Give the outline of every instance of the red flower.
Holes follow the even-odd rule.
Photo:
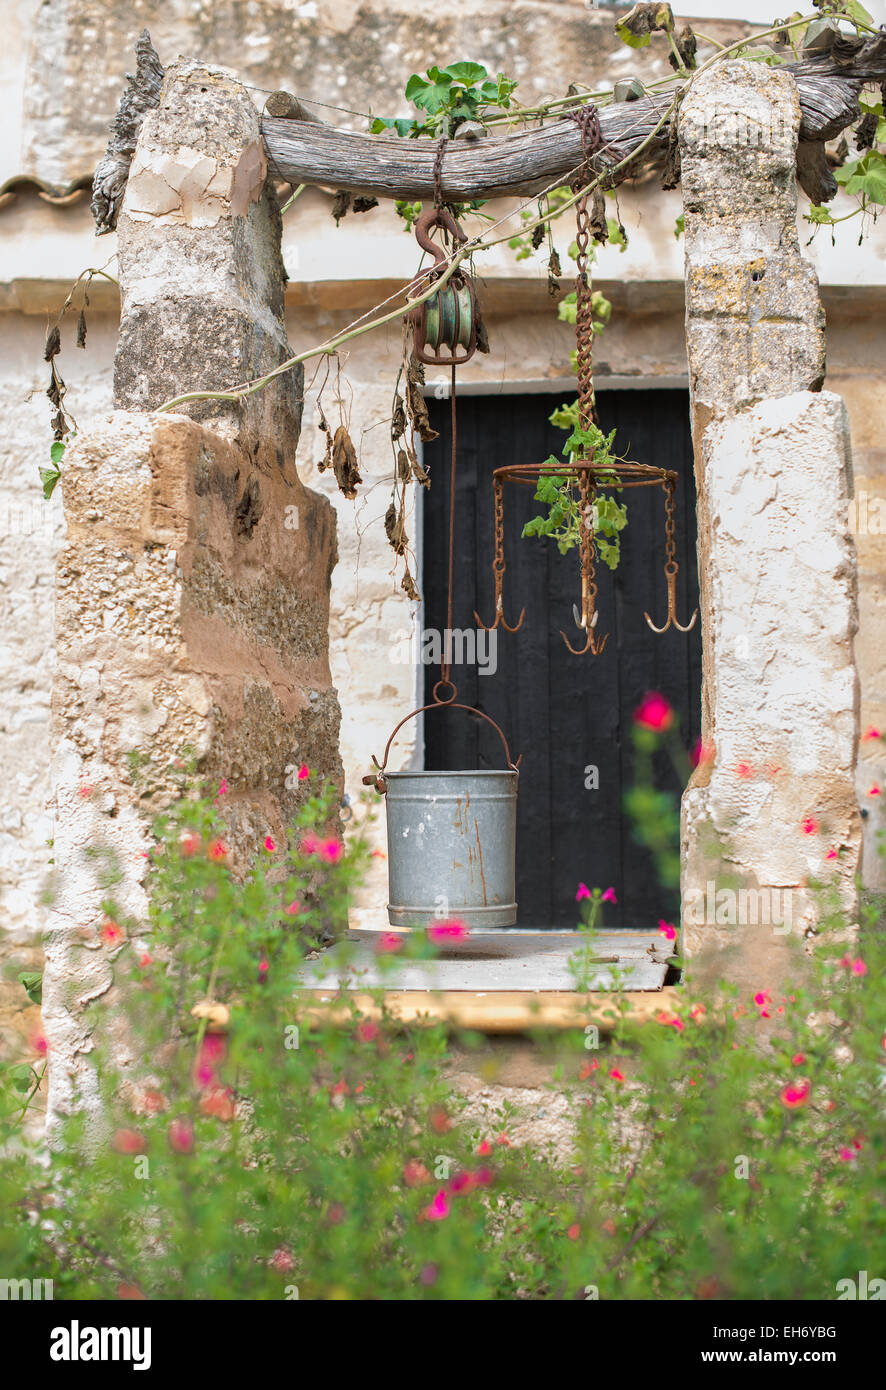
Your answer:
[[[275,842],[269,833],[265,838],[263,843],[266,851],[272,853],[276,851],[276,846]]]
[[[882,794],[881,789],[878,784],[873,784],[868,791],[868,796],[873,797],[878,796]]]
[[[285,911],[286,915],[298,915],[301,911],[301,904],[296,900],[294,900],[286,906]]]
[[[123,931],[116,922],[106,919],[101,929],[100,934],[103,941],[108,945],[115,945],[123,939]]]
[[[214,862],[224,862],[229,857],[230,851],[226,843],[221,839],[216,839],[211,842],[208,849],[208,858]]]
[[[583,1062],[579,1071],[579,1080],[584,1080],[589,1078],[595,1071],[599,1069],[599,1061],[595,1058],[588,1062]]]
[[[819,823],[813,816],[807,816],[801,823],[801,830],[806,835],[813,835],[818,833],[819,829]]]
[[[648,692],[633,714],[634,722],[640,727],[659,732],[668,729],[673,722],[673,710],[667,700],[659,692]]]
[[[201,837],[195,831],[189,830],[184,830],[179,837],[179,849],[183,857],[190,857],[197,853],[201,846]]]
[[[624,1074],[617,1068],[613,1067],[609,1074],[610,1078],[618,1082],[623,1082],[625,1079]]]
[[[118,1129],[113,1136],[112,1145],[116,1152],[127,1155],[134,1155],[144,1153],[147,1147],[144,1137],[137,1131],[130,1129]]]
[[[745,779],[749,778],[753,776],[753,770],[751,765],[746,762],[739,762],[737,765],[735,770],[738,777]]]
[[[432,1175],[425,1165],[418,1160],[410,1159],[404,1164],[402,1175],[404,1183],[409,1187],[414,1187],[426,1185],[432,1181]]]
[[[356,1034],[358,1040],[362,1042],[373,1042],[378,1036],[380,1031],[376,1023],[368,1020],[360,1022],[357,1027]]]
[[[675,1014],[669,1014],[663,1010],[656,1015],[656,1020],[660,1025],[674,1027],[676,1031],[684,1031],[685,1025],[682,1020]]]
[[[806,1059],[805,1054],[798,1052],[791,1059],[792,1065],[797,1066],[805,1065]]]
[[[567,1230],[566,1234],[570,1240],[575,1241],[579,1239],[581,1228],[579,1223],[573,1223]]]
[[[213,1087],[200,1098],[200,1109],[202,1114],[213,1117],[227,1123],[234,1119],[236,1112],[233,1089],[229,1087]]]
[[[487,1156],[492,1153],[492,1145],[485,1139],[481,1141],[476,1150],[477,1156]]]
[[[374,948],[376,952],[381,954],[390,953],[395,953],[401,950],[405,939],[403,935],[395,932],[385,932],[376,940]]]
[[[809,1097],[811,1086],[809,1081],[804,1078],[794,1083],[789,1083],[781,1092],[782,1103],[789,1109],[797,1108],[806,1104]]]
[[[193,1152],[194,1142],[193,1125],[188,1117],[181,1117],[171,1122],[168,1129],[168,1141],[174,1152],[181,1154],[189,1154]]]

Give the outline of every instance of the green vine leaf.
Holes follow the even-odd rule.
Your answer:
[[[834,177],[849,195],[862,194],[867,201],[880,205],[886,205],[886,160],[878,150],[872,150],[861,159],[847,163],[834,171]]]

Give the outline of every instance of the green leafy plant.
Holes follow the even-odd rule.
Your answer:
[[[395,132],[398,136],[406,137],[454,135],[460,125],[467,121],[482,122],[487,112],[508,110],[512,95],[518,84],[500,72],[496,79],[490,79],[486,68],[481,64],[466,60],[453,63],[442,69],[433,64],[424,75],[412,73],[406,84],[405,97],[424,113],[422,118],[397,118],[373,117],[370,127],[372,133]]]
[[[605,493],[597,493],[588,512],[583,514],[578,479],[554,472],[541,475],[537,483],[535,499],[547,505],[548,513],[531,518],[523,527],[522,537],[550,538],[555,541],[561,554],[565,554],[580,544],[583,525],[593,530],[597,553],[610,569],[616,569],[620,556],[620,533],[627,523],[627,507]],[[593,460],[595,467],[605,469],[617,461],[611,450],[615,435],[615,430],[606,435],[592,423],[587,430],[575,424],[561,451],[573,462],[579,457]],[[568,411],[570,415],[577,407],[564,407],[550,417],[558,425]],[[545,463],[556,470],[559,461],[551,454]],[[601,481],[606,485],[605,473]]]

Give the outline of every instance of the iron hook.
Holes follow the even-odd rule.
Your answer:
[[[675,589],[677,572],[676,566],[671,570],[666,564],[665,571],[668,595],[668,603],[667,618],[665,624],[659,628],[652,621],[647,611],[643,613],[650,629],[660,636],[672,626],[681,632],[689,632],[695,625],[699,610],[696,608],[688,624],[684,625],[680,624],[676,616],[676,593]]]

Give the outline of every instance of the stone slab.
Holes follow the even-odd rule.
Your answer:
[[[465,942],[446,949],[433,961],[404,961],[396,973],[380,972],[375,947],[381,932],[353,931],[320,957],[306,963],[299,974],[298,989],[365,990],[382,987],[388,992],[421,991],[459,992],[538,991],[575,992],[575,982],[567,963],[581,946],[581,933],[502,929],[474,932]],[[594,960],[599,966],[590,983],[593,991],[613,989],[615,972],[621,973],[621,986],[628,991],[659,991],[666,975],[669,948],[657,931],[626,930],[601,933],[595,943]]]

